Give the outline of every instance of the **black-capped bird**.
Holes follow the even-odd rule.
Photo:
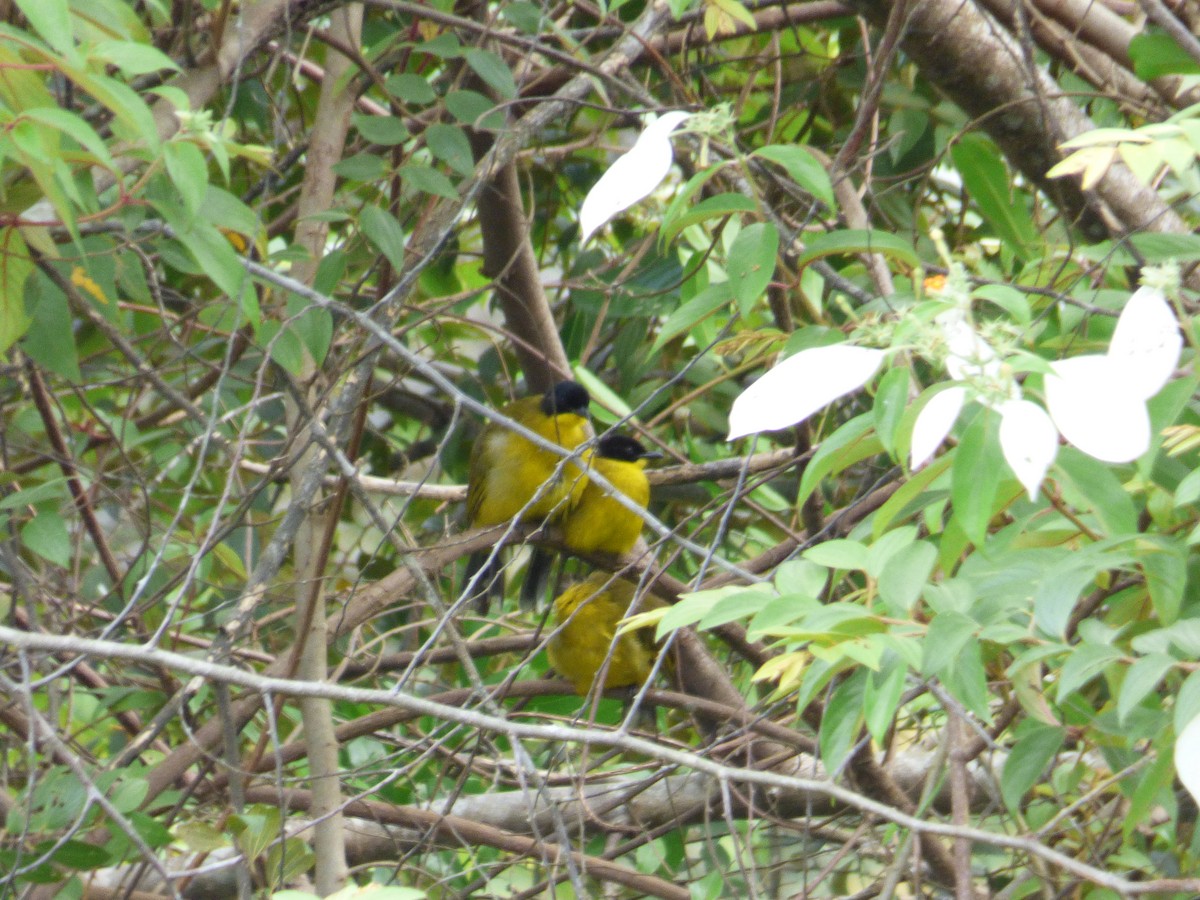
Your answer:
[[[654,642],[652,628],[646,627],[617,635],[619,622],[634,612],[662,608],[664,602],[646,595],[640,599],[639,610],[631,610],[636,590],[634,583],[602,572],[595,572],[586,580],[569,586],[554,602],[556,628],[547,645],[549,663],[560,675],[572,682],[578,695],[586,696],[592,688],[600,672],[604,672],[603,688],[608,689],[640,687],[650,676],[658,650]]]
[[[470,527],[486,527],[514,520],[539,521],[559,515],[581,494],[585,484],[581,468],[498,423],[489,423],[481,432],[472,450],[468,471],[467,514]],[[523,398],[505,405],[500,412],[550,442],[572,451],[589,437],[587,414],[590,398],[585,388],[573,381],[561,381],[540,396]],[[481,551],[468,558],[467,583],[479,573],[474,590],[483,613],[491,596],[503,594],[503,585],[497,560],[486,565],[492,551]]]
[[[641,533],[643,520],[613,497],[607,489],[589,480],[578,495],[557,520],[561,528],[564,542],[571,550],[581,553],[605,553],[621,555],[632,551]],[[648,460],[661,457],[657,451],[649,451],[635,439],[622,434],[608,434],[599,440],[589,461],[589,471],[595,470],[638,507],[645,508],[649,503],[650,487],[644,470]],[[545,550],[535,549],[528,566],[521,594],[522,605],[532,608],[544,593],[552,558]]]

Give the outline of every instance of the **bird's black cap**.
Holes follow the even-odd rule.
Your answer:
[[[587,390],[581,385],[573,381],[561,381],[545,392],[542,399],[541,410],[545,415],[550,416],[566,413],[572,413],[582,416],[587,416],[590,402],[590,396]]]
[[[662,454],[656,451],[649,451],[638,441],[625,435],[617,434],[612,434],[602,437],[596,444],[596,455],[602,458],[631,462],[643,459],[661,458]]]

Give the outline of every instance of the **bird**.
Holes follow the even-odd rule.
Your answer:
[[[553,669],[572,683],[577,694],[585,697],[592,688],[600,672],[604,669],[603,689],[639,688],[650,676],[658,650],[649,626],[617,635],[619,622],[630,614],[636,591],[634,583],[602,572],[594,572],[588,579],[571,585],[554,600],[554,615],[557,626],[547,645],[548,659]],[[662,607],[664,602],[646,595],[639,599],[642,611]]]
[[[583,488],[577,501],[566,510],[561,523],[564,543],[573,551],[581,553],[606,553],[621,555],[631,551],[640,537],[643,521],[640,516],[628,509],[597,483],[589,480]],[[650,486],[644,470],[649,459],[661,458],[662,454],[656,451],[649,451],[635,439],[621,434],[608,434],[598,441],[590,466],[638,507],[645,509],[650,499]]]
[[[573,502],[567,505],[559,518],[563,542],[572,551],[585,554],[594,553],[625,554],[632,550],[641,534],[643,519],[621,504],[604,488],[589,479]],[[657,451],[649,451],[634,438],[621,434],[607,434],[599,439],[589,460],[589,471],[596,471],[637,506],[645,508],[649,502],[650,486],[644,471],[648,460],[662,457]],[[522,605],[531,609],[544,593],[552,558],[543,548],[535,548],[527,568],[521,594]]]
[[[526,522],[541,521],[557,515],[580,495],[585,485],[581,463],[563,462],[563,458],[494,421],[485,427],[473,447],[468,467],[467,518],[470,528],[487,527],[515,520]],[[527,397],[505,404],[499,412],[548,441],[571,451],[589,439],[588,408],[591,399],[586,389],[574,381],[560,381],[540,396]],[[475,590],[482,612],[486,612],[489,598],[504,591],[498,565],[491,549],[472,554],[467,564],[467,584],[478,574]]]

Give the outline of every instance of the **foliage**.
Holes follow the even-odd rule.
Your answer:
[[[308,896],[310,876],[343,864],[307,828],[320,772],[311,698],[327,702],[350,868],[344,896],[483,896],[549,892],[673,896],[844,896],[864,891],[1108,897],[1135,890],[1182,897],[1200,892],[1195,801],[1179,783],[1197,784],[1200,630],[1193,546],[1200,538],[1200,430],[1194,373],[1197,138],[1190,47],[1106,8],[1038,32],[993,21],[994,34],[1031,42],[1010,64],[1035,66],[1091,124],[1035,175],[994,130],[952,104],[914,46],[829,4],[676,3],[371,5],[352,49],[333,34],[329,4],[16,0],[0,27],[0,504],[1,886],[16,895],[35,885],[80,897],[91,879],[168,895],[185,887],[168,867],[200,871],[233,897],[238,871],[260,896]],[[483,414],[551,377],[557,353],[591,392],[596,430],[618,425],[672,457],[654,476],[645,552],[626,559],[564,559],[562,584],[602,567],[653,588],[674,605],[637,616],[665,641],[658,679],[640,697],[580,697],[548,672],[546,622],[515,602],[525,556],[505,549],[511,597],[484,616],[462,598],[459,560],[499,538],[465,532],[457,506]],[[314,555],[328,629],[323,685],[297,675]],[[1084,241],[1067,195],[1080,184],[1110,225],[1108,241]],[[345,146],[322,154],[330,94],[353,98]],[[1105,82],[1072,51],[1107,58],[1143,104]],[[981,4],[928,0],[914,14],[984,15]],[[1093,24],[1126,36],[1126,59],[1088,41]],[[622,701],[656,706],[659,732],[640,732]],[[337,183],[316,213],[300,200],[320,174]],[[1149,218],[1135,222],[1115,192],[1134,185]],[[1038,121],[1038,104],[1015,102],[1001,114]],[[855,2],[868,20],[893,3]]]

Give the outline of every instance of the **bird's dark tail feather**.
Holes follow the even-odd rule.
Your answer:
[[[468,558],[463,585],[464,592],[468,589],[473,578],[478,576],[469,598],[474,601],[477,612],[486,616],[493,600],[499,605],[503,598],[504,590],[504,575],[503,566],[498,555],[493,556],[491,548],[472,553]]]
[[[533,547],[531,553],[520,592],[520,604],[523,609],[532,610],[539,608],[545,597],[551,574],[554,558],[550,552],[538,547]]]

